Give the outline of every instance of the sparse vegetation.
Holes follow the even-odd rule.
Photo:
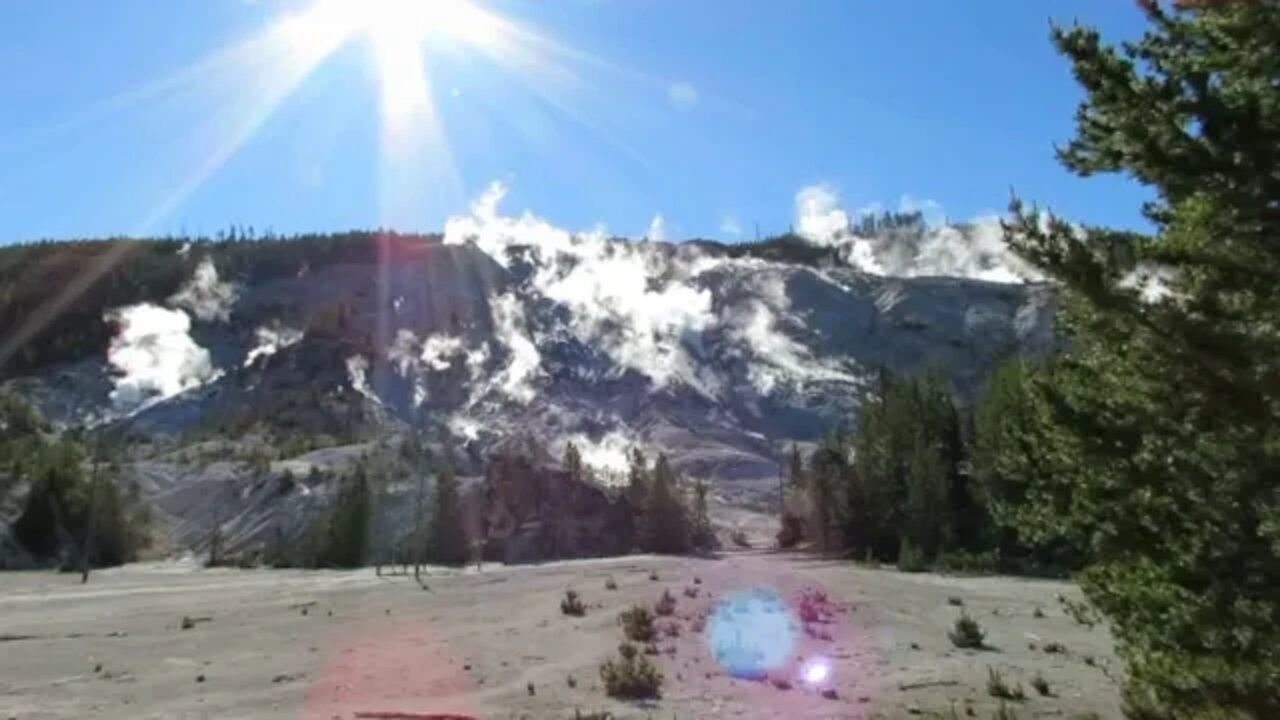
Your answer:
[[[1018,720],[1016,713],[1006,702],[1002,701],[992,715],[992,720]]]
[[[607,660],[600,668],[600,674],[607,696],[623,699],[653,699],[661,697],[661,689],[663,682],[663,675],[651,661],[639,654],[635,646],[629,643],[622,643],[618,649],[619,658]]]
[[[655,604],[654,611],[658,616],[666,617],[674,614],[676,606],[676,598],[671,594],[669,590],[664,590],[663,594]]]
[[[635,605],[631,609],[624,611],[620,614],[620,623],[622,624],[625,637],[630,641],[640,643],[649,643],[655,638],[654,617],[647,607],[640,605]]]
[[[618,585],[615,579],[611,575],[606,578],[605,585],[605,589],[611,591],[615,591],[618,589]]]
[[[561,613],[568,616],[581,617],[586,614],[586,605],[575,590],[566,590],[564,598],[560,602]]]
[[[1039,695],[1047,697],[1052,696],[1052,692],[1050,684],[1042,674],[1037,673],[1030,682],[1031,686],[1036,690]]]
[[[1097,623],[1097,619],[1087,602],[1075,601],[1059,595],[1059,602],[1068,616],[1075,622],[1080,625],[1090,628],[1094,627]]]
[[[988,667],[987,691],[990,696],[1005,700],[1020,701],[1025,700],[1025,694],[1020,684],[1011,685],[1007,683],[1000,672],[994,668]]]
[[[955,622],[953,627],[947,635],[955,647],[963,649],[981,649],[985,647],[985,640],[986,634],[979,623],[966,613],[962,612]]]

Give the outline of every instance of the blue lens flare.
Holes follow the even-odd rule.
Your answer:
[[[777,593],[768,589],[755,589],[731,594],[718,602],[708,624],[707,637],[712,655],[731,676],[745,678],[762,678],[771,671],[783,667],[791,656],[797,639],[798,625],[787,605]]]

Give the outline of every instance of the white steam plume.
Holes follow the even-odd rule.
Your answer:
[[[618,364],[645,374],[659,387],[677,379],[710,393],[710,383],[699,377],[688,353],[689,342],[714,323],[710,291],[693,284],[697,273],[711,265],[704,264],[695,272],[694,264],[677,260],[657,246],[608,241],[601,229],[585,234],[574,235],[527,212],[515,219],[498,215],[498,205],[507,189],[496,182],[474,203],[469,216],[452,218],[446,223],[445,243],[455,244],[473,242],[502,265],[509,264],[508,250],[526,246],[536,269],[531,283],[536,291],[570,309],[570,331],[581,341],[605,352]]]
[[[256,328],[257,345],[247,353],[243,366],[248,368],[260,357],[268,357],[283,349],[291,346],[301,341],[305,333],[301,330],[278,325]]]
[[[626,474],[629,468],[629,453],[632,447],[637,447],[637,442],[625,433],[615,430],[604,435],[598,440],[593,440],[585,434],[572,434],[564,438],[566,444],[571,441],[578,449],[584,465],[596,471],[597,480],[606,484],[614,482],[625,483]]]
[[[664,242],[666,239],[666,224],[663,215],[659,213],[654,216],[651,221],[646,232],[646,239],[653,242]]]
[[[234,283],[220,281],[215,264],[206,256],[197,266],[192,278],[176,294],[169,298],[168,304],[186,309],[203,321],[227,321],[239,291]]]
[[[762,267],[750,278],[754,297],[747,304],[745,310],[733,314],[730,319],[729,331],[755,360],[748,368],[748,378],[760,393],[769,394],[781,383],[801,384],[816,381],[829,381],[856,384],[860,378],[833,363],[816,358],[807,348],[783,332],[782,320],[791,316],[791,306],[782,276]]]
[[[906,195],[900,202],[900,211],[922,213],[924,222],[918,226],[888,229],[871,237],[860,237],[854,234],[850,216],[843,207],[837,192],[830,185],[820,184],[802,188],[796,195],[797,232],[813,243],[840,248],[843,259],[850,265],[870,274],[899,277],[934,276],[957,277],[1003,283],[1019,283],[1043,279],[1036,270],[1010,250],[1003,238],[1003,233],[997,217],[980,217],[969,223],[947,224],[938,203],[928,200],[920,201]]]
[[[541,372],[541,355],[528,333],[523,304],[513,293],[504,293],[493,298],[490,302],[496,333],[503,338],[510,354],[508,364],[495,378],[496,386],[509,397],[521,403],[529,403],[536,394],[531,383]]]
[[[140,304],[110,311],[105,318],[119,327],[108,348],[108,361],[117,373],[110,397],[117,410],[125,412],[136,411],[200,385],[216,377],[208,351],[196,344],[189,334],[192,321],[183,310],[172,310],[149,304]]]

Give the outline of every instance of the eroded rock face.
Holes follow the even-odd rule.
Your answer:
[[[635,531],[631,507],[625,498],[588,481],[574,478],[566,471],[519,456],[502,455],[492,458],[483,483],[476,487],[469,501],[478,505],[485,541],[485,558],[510,563],[523,563],[550,560],[618,555],[630,552],[635,544]]]

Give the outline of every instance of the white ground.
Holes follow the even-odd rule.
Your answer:
[[[1056,596],[1080,597],[1070,584],[1003,578],[960,578],[872,569],[803,557],[747,553],[712,560],[636,557],[451,573],[433,569],[424,590],[410,577],[376,577],[373,571],[335,572],[199,570],[179,563],[140,565],[95,573],[83,587],[78,576],[47,573],[0,573],[0,718],[75,718],[356,718],[358,712],[450,712],[482,718],[572,718],[575,710],[612,712],[615,718],[846,718],[949,717],[953,703],[957,717],[989,718],[997,702],[986,693],[989,666],[1022,685],[1029,698],[1016,704],[1017,717],[1119,716],[1110,639],[1104,630],[1079,627],[1063,613]],[[815,628],[831,640],[801,636],[787,665],[771,673],[769,683],[731,678],[713,657],[708,636],[690,627],[720,598],[751,588],[772,588],[793,608],[801,589],[825,589],[836,608],[832,622]],[[616,615],[633,602],[653,603],[665,588],[677,596],[678,639],[663,638],[658,662],[666,677],[663,699],[647,707],[606,699],[596,669],[622,639]],[[946,635],[959,610],[947,600],[954,595],[987,630],[991,651],[957,651]],[[834,700],[800,680],[801,657],[829,661]],[[562,616],[558,601],[570,586],[582,593],[591,607],[583,619]],[[1029,684],[1036,672],[1049,680],[1054,697],[1040,697]],[[695,600],[683,595],[696,576],[701,580]],[[1067,653],[1044,653],[1048,641],[1062,643]],[[788,679],[793,689],[777,689],[772,679]],[[605,590],[607,576],[615,577],[620,590]],[[183,631],[183,615],[202,620]]]

